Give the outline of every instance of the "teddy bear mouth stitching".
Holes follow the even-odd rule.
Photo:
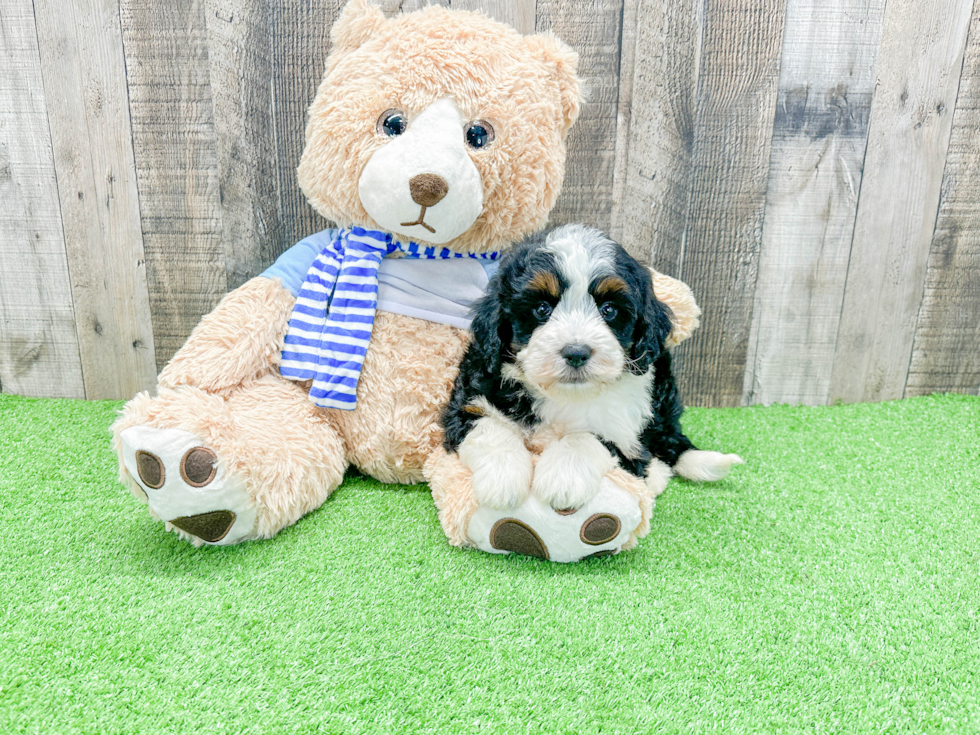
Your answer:
[[[434,228],[424,222],[424,218],[427,207],[424,205],[422,205],[420,214],[418,220],[414,222],[406,222],[400,223],[400,226],[407,226],[420,225],[426,229],[433,234],[437,231]]]

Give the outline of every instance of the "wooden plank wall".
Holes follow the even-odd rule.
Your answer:
[[[634,255],[690,283],[704,310],[701,330],[676,353],[687,402],[703,405],[879,400],[939,391],[980,393],[980,0],[437,0],[443,6],[482,11],[527,33],[553,31],[578,51],[586,103],[569,140],[568,173],[552,222],[585,222],[611,231]],[[42,396],[125,398],[145,388],[220,296],[258,273],[291,244],[326,225],[299,192],[294,173],[303,149],[305,118],[329,51],[329,30],[344,0],[0,0],[0,391]],[[387,15],[414,10],[429,0],[376,0]]]

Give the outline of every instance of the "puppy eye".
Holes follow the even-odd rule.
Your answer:
[[[553,310],[552,306],[546,302],[540,302],[533,310],[533,315],[539,320],[544,321],[550,316]]]
[[[404,133],[407,127],[407,117],[402,111],[394,109],[388,109],[379,118],[376,127],[378,133],[390,137],[396,137]]]
[[[466,142],[474,149],[480,149],[489,145],[494,139],[494,131],[492,126],[488,122],[481,120],[470,123],[465,132]]]
[[[612,321],[619,313],[617,308],[611,303],[607,302],[601,306],[600,311],[601,316],[607,321]]]

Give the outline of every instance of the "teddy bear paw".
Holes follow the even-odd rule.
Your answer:
[[[257,508],[247,492],[244,480],[226,470],[219,461],[217,453],[192,433],[181,430],[134,426],[120,432],[122,458],[127,471],[146,495],[152,514],[165,522],[167,530],[176,529],[198,547],[204,544],[231,545],[248,538],[256,526]]]
[[[503,511],[481,505],[472,517],[466,532],[469,538],[479,549],[492,553],[517,553],[558,562],[570,562],[593,556],[616,554],[641,523],[641,511],[637,499],[607,478],[603,478],[595,495],[577,510],[556,510],[532,494],[517,508]]]

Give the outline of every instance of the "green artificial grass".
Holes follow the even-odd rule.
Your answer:
[[[322,508],[270,541],[198,550],[167,533],[117,481],[107,430],[119,403],[0,398],[0,732],[330,733],[979,732],[980,724],[980,398],[940,396],[875,405],[688,410],[686,432],[702,447],[738,452],[747,461],[725,482],[707,486],[673,480],[654,512],[651,532],[634,552],[568,565],[454,549],[445,542],[425,488],[390,487],[353,475]]]

